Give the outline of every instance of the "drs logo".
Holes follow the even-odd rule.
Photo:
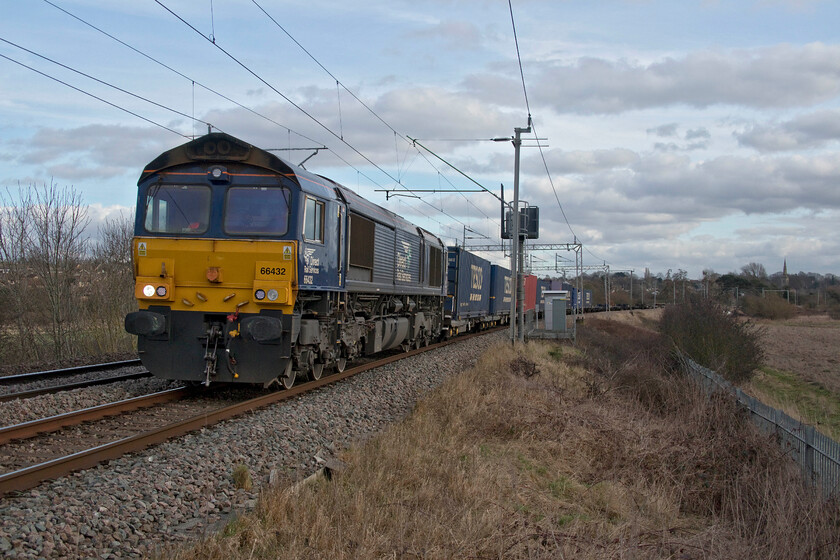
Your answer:
[[[483,270],[480,266],[471,265],[471,288],[477,290],[481,290],[483,282]]]
[[[509,276],[505,276],[504,279],[504,294],[506,295],[510,295],[511,293],[511,277]]]

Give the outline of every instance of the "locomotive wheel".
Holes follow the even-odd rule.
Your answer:
[[[308,376],[310,380],[315,381],[319,380],[322,376],[324,365],[325,364],[316,362],[312,366],[309,372]]]
[[[338,358],[335,362],[335,368],[338,373],[340,373],[344,371],[346,366],[346,362],[347,362],[346,358]]]
[[[296,377],[296,373],[293,369],[291,360],[289,360],[284,373],[278,377],[278,380],[282,386],[286,389],[290,389],[294,384]]]

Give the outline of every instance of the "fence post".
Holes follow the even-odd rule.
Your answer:
[[[806,424],[804,432],[804,446],[805,444],[803,466],[806,471],[806,473],[812,484],[816,484],[815,459],[815,450],[814,446],[815,432],[815,427]]]

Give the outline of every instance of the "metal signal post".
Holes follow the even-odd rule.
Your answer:
[[[511,308],[510,312],[511,328],[511,340],[514,344],[518,341],[524,341],[524,307],[523,303],[524,289],[524,279],[522,275],[523,267],[524,241],[520,229],[519,194],[520,154],[521,142],[521,133],[531,133],[531,120],[529,115],[527,128],[514,128],[515,135],[513,139],[513,143],[515,150],[514,175],[514,196],[512,212],[511,245],[511,263],[512,279],[515,279],[515,288],[511,290]]]

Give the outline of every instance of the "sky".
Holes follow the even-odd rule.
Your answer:
[[[137,180],[144,166],[162,152],[212,130],[225,132],[331,178],[439,235],[448,244],[499,245],[501,184],[507,201],[513,197],[515,129],[533,126],[521,136],[520,198],[540,210],[540,244],[583,244],[583,265],[656,273],[683,270],[696,279],[706,269],[730,273],[753,261],[763,264],[770,274],[782,270],[840,274],[840,2],[829,0],[602,0],[426,0],[422,2],[398,0],[139,0],[132,2],[92,0],[0,0],[0,189],[7,198],[21,189],[53,184],[79,192],[94,223],[134,212]],[[556,275],[555,264],[574,265],[573,251],[529,251],[535,273]],[[481,253],[504,265],[504,253]]]

